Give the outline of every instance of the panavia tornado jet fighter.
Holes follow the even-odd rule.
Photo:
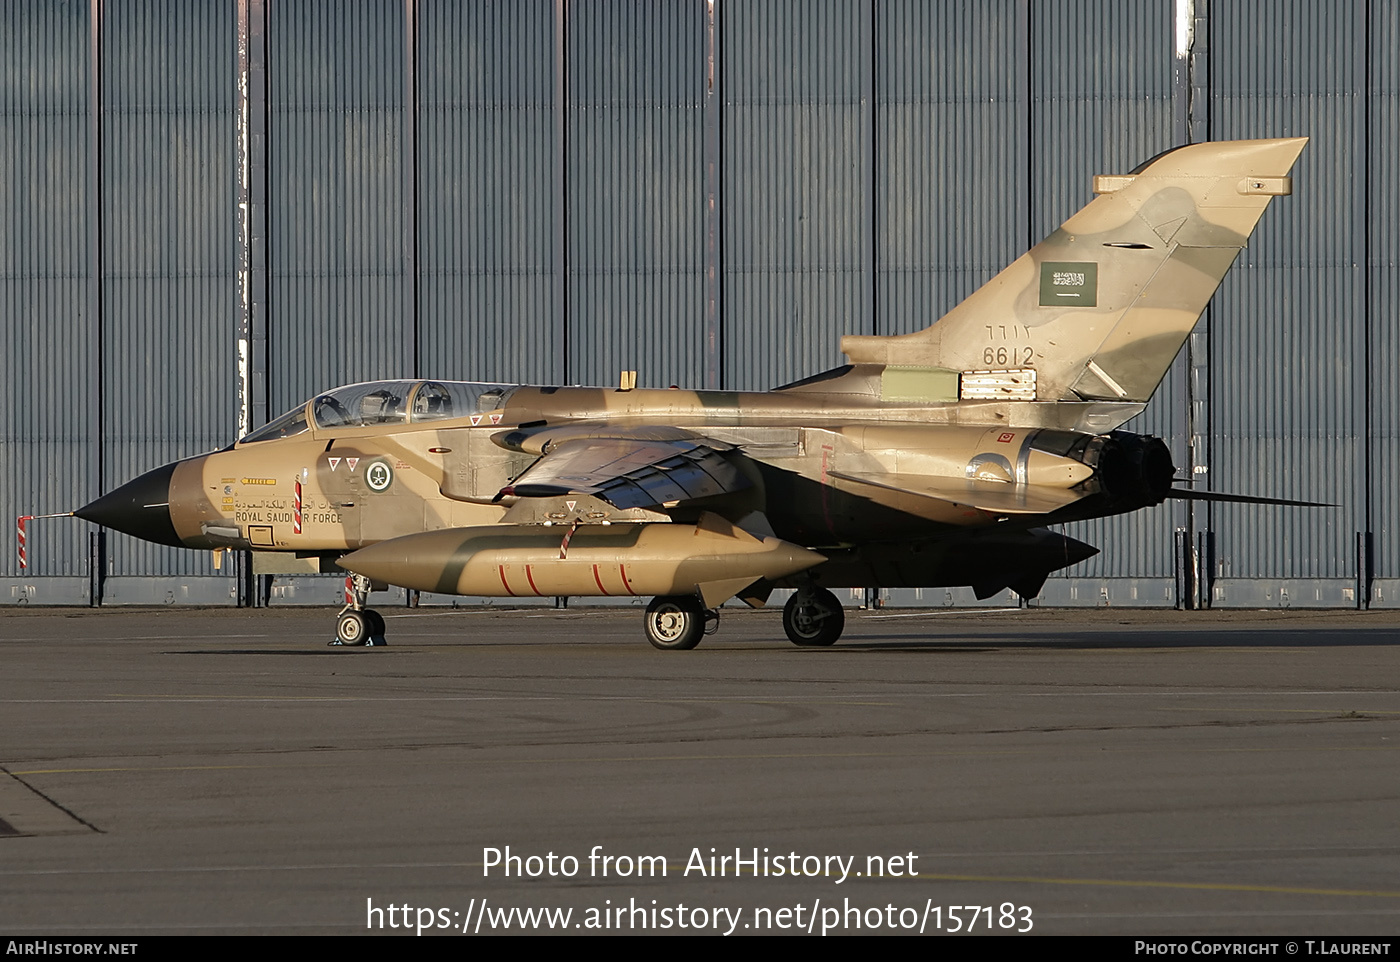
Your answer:
[[[1006,588],[1034,598],[1050,573],[1096,554],[1096,548],[1050,530],[1050,525],[1138,510],[1190,492],[1173,488],[1174,466],[1163,440],[1117,430],[1145,405],[1273,197],[1291,193],[1290,171],[1306,138],[1195,144],[1165,152],[1126,175],[1096,177],[1093,201],[926,330],[899,336],[846,336],[841,343],[848,365],[763,393],[632,389],[555,387],[419,380],[360,383],[318,395],[226,449],[155,469],[76,511],[81,518],[162,544],[281,553],[354,573],[352,600],[338,618],[337,639],[348,646],[383,639],[383,619],[365,604],[372,589],[390,584],[431,592],[481,596],[646,596],[645,634],[658,649],[692,649],[730,597],[761,606],[775,588],[795,589],[783,612],[785,633],[796,645],[831,645],[843,631],[843,611],[831,588],[969,586],[982,598]]]

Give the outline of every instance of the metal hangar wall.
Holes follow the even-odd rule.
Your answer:
[[[1400,113],[1400,10],[1393,4],[1255,0],[1086,0],[949,5],[910,0],[556,0],[462,3],[451,0],[13,0],[0,6],[0,334],[9,375],[0,381],[0,512],[9,517],[67,510],[155,465],[220,446],[322,388],[359,380],[407,375],[552,383],[613,383],[619,369],[638,369],[641,384],[758,390],[837,365],[841,333],[899,333],[925,327],[1085,202],[1094,173],[1119,173],[1183,141],[1308,134],[1294,196],[1272,208],[1147,413],[1128,428],[1165,437],[1179,466],[1215,490],[1337,501],[1329,511],[1250,506],[1170,507],[1073,526],[1104,553],[1048,584],[1040,603],[1074,605],[1395,606],[1400,600],[1397,378]],[[65,518],[29,524],[23,569],[14,550],[0,551],[0,603],[88,603],[98,581],[104,603],[235,603],[238,585],[205,554],[157,547],[111,533],[99,558],[91,528]],[[272,602],[336,601],[336,579],[281,579]],[[970,592],[893,591],[888,603],[970,604]]]

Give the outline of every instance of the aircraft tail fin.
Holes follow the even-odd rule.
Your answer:
[[[1148,401],[1272,198],[1292,193],[1289,173],[1308,138],[1196,143],[1160,154],[1128,175],[1095,177],[1095,198],[1054,232],[928,328],[906,336],[845,336],[840,347],[853,363],[885,365],[885,381],[914,400],[922,383],[943,395],[956,382],[959,398]]]

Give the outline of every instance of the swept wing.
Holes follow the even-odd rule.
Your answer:
[[[690,435],[681,429],[643,426],[631,429],[600,426],[572,425],[546,433],[505,432],[493,439],[504,447],[541,453],[541,458],[497,494],[497,500],[510,496],[531,498],[576,495],[597,497],[620,509],[668,506],[740,491],[753,484],[736,466],[735,459],[742,457],[729,444]]]

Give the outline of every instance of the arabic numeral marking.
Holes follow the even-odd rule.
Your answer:
[[[1018,366],[1029,365],[1033,362],[1034,354],[1033,348],[1029,345],[1022,347],[997,347],[989,346],[984,349],[983,356],[983,363],[989,369],[995,366]]]
[[[1028,327],[1019,324],[1007,325],[989,325],[985,325],[988,341],[1004,341],[1017,340],[1028,336]]]

